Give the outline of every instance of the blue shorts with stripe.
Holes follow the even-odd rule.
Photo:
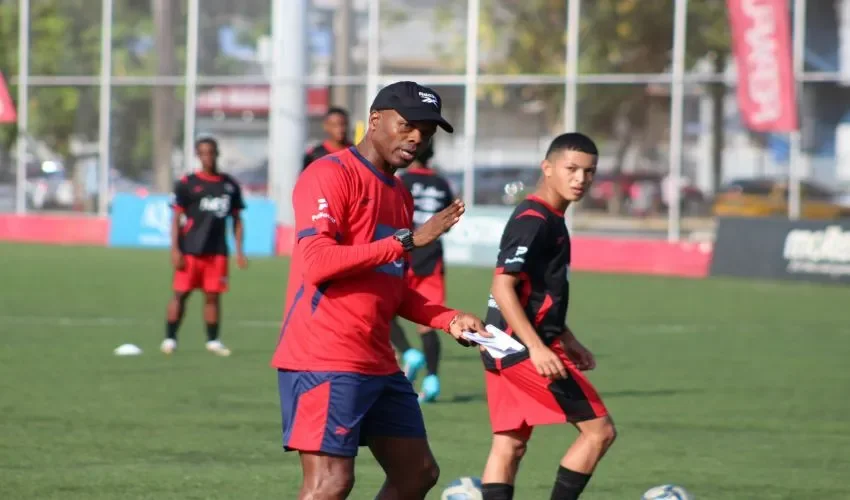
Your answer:
[[[371,437],[425,438],[426,434],[421,409],[412,385],[401,372],[385,376],[377,376],[343,372],[314,372],[278,370],[278,377],[282,416],[283,444],[287,451],[321,452],[338,456],[353,457],[357,455],[359,446],[367,445]]]

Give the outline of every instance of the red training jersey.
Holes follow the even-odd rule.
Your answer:
[[[398,229],[412,228],[413,199],[401,181],[380,171],[360,154],[355,147],[317,159],[298,179],[293,194],[297,241],[291,262],[284,319],[277,348],[272,360],[272,367],[289,370],[351,372],[369,375],[388,375],[398,372],[399,368],[389,337],[390,322],[397,314],[416,323],[446,330],[456,311],[431,303],[408,285],[406,276],[409,260],[400,243],[392,237]]]

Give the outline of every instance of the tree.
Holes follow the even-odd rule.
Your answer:
[[[673,33],[673,0],[640,1],[634,0],[584,0],[581,5],[579,73],[659,73],[670,70]],[[488,57],[479,70],[491,74],[563,74],[565,65],[567,0],[482,0],[479,30],[479,51]],[[645,85],[579,85],[579,104],[582,128],[589,133],[603,137],[617,137],[619,156],[650,127],[645,127],[653,101],[647,94]],[[708,0],[701,2],[689,2],[687,48],[687,61],[690,68],[698,59],[713,53],[718,66],[725,61],[729,48],[724,1]],[[558,85],[523,86],[515,91],[525,100],[538,100],[544,103],[545,122],[552,132],[562,129],[564,88]],[[465,17],[465,5],[445,4],[435,14],[436,23],[444,28],[448,24],[459,24],[454,19]],[[479,97],[497,106],[506,103],[506,87],[493,85],[480,88]],[[445,53],[445,64],[461,72],[463,63],[456,58],[460,45]],[[720,84],[711,87],[720,107],[725,86]],[[464,44],[462,35],[455,42]],[[718,128],[722,133],[722,119]]]

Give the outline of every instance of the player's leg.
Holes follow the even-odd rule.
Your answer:
[[[185,304],[191,292],[185,291],[175,291],[169,300],[166,313],[166,328],[165,337],[160,346],[161,351],[166,354],[171,354],[176,350],[177,344],[177,334],[185,312]]]
[[[350,373],[302,372],[279,370],[278,375],[282,417],[283,445],[286,450],[300,452],[303,476],[300,499],[342,499],[347,497],[354,484],[354,461],[361,443],[361,429],[364,416],[381,394],[383,383],[377,378]]]
[[[577,427],[580,434],[561,460],[551,498],[555,500],[570,500],[577,499],[587,485],[597,465],[616,438],[616,429],[600,396],[585,375],[571,363],[557,346],[553,349],[561,355],[569,377],[550,383],[549,389],[558,405],[563,411],[568,421]]]
[[[365,416],[361,431],[373,454],[387,475],[385,481],[375,500],[422,500],[437,482],[439,477],[439,469],[427,440],[422,413],[417,400],[417,396],[411,383],[400,373],[385,378],[385,386],[380,396]]]
[[[519,429],[494,433],[490,451],[482,477],[482,492],[484,500],[509,500],[513,498],[515,481],[519,466],[527,448],[527,443],[531,434],[531,428],[523,425]]]
[[[579,435],[561,460],[551,498],[553,500],[570,500],[577,499],[588,483],[597,465],[610,447],[616,437],[616,429],[609,415],[580,422],[575,424],[579,431]]]
[[[423,381],[420,393],[420,401],[431,402],[436,400],[440,392],[440,383],[438,373],[441,347],[440,340],[440,334],[436,331],[427,327],[419,326],[418,331],[421,337],[427,373]],[[445,305],[446,299],[445,283],[442,263],[438,263],[434,273],[421,279],[417,290],[431,301],[438,304]]]
[[[419,396],[419,400],[423,402],[432,402],[436,400],[440,393],[440,384],[438,372],[441,351],[440,334],[434,330],[420,325],[417,329],[422,341],[426,372],[426,376],[423,380]]]
[[[522,393],[517,391],[510,377],[505,377],[505,370],[497,369],[495,361],[485,356],[491,366],[485,371],[485,379],[488,407],[493,435],[491,447],[482,477],[482,492],[484,500],[508,500],[513,498],[515,478],[532,430],[525,422],[525,409],[534,403],[527,400]]]
[[[408,380],[415,380],[418,373],[425,364],[425,358],[422,352],[416,349],[412,348],[408,341],[404,331],[400,325],[397,318],[394,318],[390,325],[390,336],[391,342],[397,351],[401,354],[402,362],[402,368]]]
[[[204,301],[203,318],[206,328],[207,339],[205,348],[211,353],[224,357],[229,356],[232,352],[219,340],[222,311],[221,296],[228,288],[227,275],[228,271],[227,260],[226,256],[205,256],[204,261],[203,279]]]
[[[177,348],[177,334],[185,312],[185,306],[188,298],[192,291],[201,286],[201,278],[195,257],[187,254],[184,258],[184,268],[174,271],[172,286],[173,293],[167,305],[166,318],[166,328],[165,337],[161,344],[160,349],[164,354],[171,355]]]
[[[342,500],[347,498],[353,488],[354,482],[354,458],[336,456],[322,453],[300,452],[300,459],[302,470],[302,486],[299,492],[298,500]]]

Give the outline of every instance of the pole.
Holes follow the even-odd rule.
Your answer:
[[[18,88],[17,131],[16,144],[17,148],[16,169],[16,214],[23,215],[26,211],[26,165],[28,120],[29,50],[29,32],[30,0],[21,0],[19,15],[19,65]]]
[[[565,68],[565,77],[564,125],[565,132],[577,131],[577,108],[578,74],[580,36],[580,18],[581,0],[569,0],[568,5],[566,24],[567,28],[567,38]],[[567,209],[566,222],[569,231],[573,230],[576,207],[574,204],[570,204]]]
[[[364,94],[365,101],[363,118],[365,121],[365,126],[368,130],[368,117],[371,104],[379,89],[380,83],[380,54],[379,50],[380,34],[380,0],[369,0],[368,7],[368,17],[367,30],[368,34],[367,55],[367,75],[366,88]]]
[[[790,135],[789,180],[788,217],[792,220],[798,220],[801,215],[801,190],[800,181],[802,176],[805,158],[802,149],[801,123]],[[805,50],[805,40],[806,0],[795,0],[793,8],[793,60],[795,84],[797,91],[797,102],[800,103],[804,87],[801,80],[804,72]]]
[[[98,199],[97,213],[102,217],[107,215],[110,201],[110,167],[111,163],[110,146],[111,112],[112,34],[113,0],[102,0],[101,54],[100,69],[99,112],[99,136],[98,147],[99,151],[98,174]]]
[[[468,5],[466,39],[466,56],[464,98],[464,175],[463,182],[464,202],[470,206],[474,206],[475,180],[475,147],[477,132],[477,112],[478,104],[477,100],[479,45],[480,0],[469,0]]]
[[[301,169],[306,132],[306,98],[304,76],[306,72],[306,48],[307,0],[277,0],[272,2],[272,80],[270,88],[269,161],[269,195],[277,204],[279,222],[288,225],[294,224],[294,213],[292,208],[291,197],[294,186]]]
[[[683,135],[683,121],[685,85],[684,79],[685,73],[686,38],[688,0],[676,0],[674,16],[673,62],[672,67],[670,144],[669,172],[668,229],[668,241],[677,242],[681,237],[681,194]]]
[[[333,74],[336,76],[341,76],[346,77],[351,76],[350,61],[350,48],[352,41],[351,32],[352,24],[351,19],[352,15],[352,2],[348,1],[342,1],[335,10],[333,19],[334,31]],[[350,105],[349,101],[350,91],[349,86],[345,84],[336,84],[332,86],[331,93],[333,105],[345,108],[347,109]]]
[[[196,104],[198,69],[199,9],[199,0],[189,0],[188,6],[187,29],[186,82],[185,86],[184,115],[183,165],[186,172],[190,171],[194,156],[194,145],[196,121]]]

